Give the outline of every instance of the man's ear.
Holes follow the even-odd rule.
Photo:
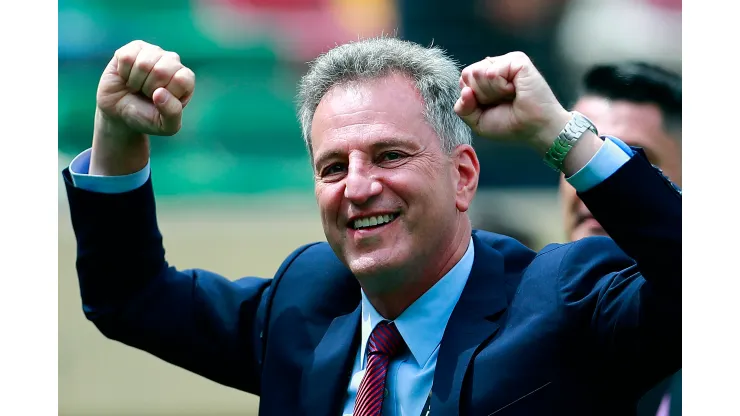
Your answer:
[[[480,172],[480,167],[476,152],[470,145],[465,144],[459,146],[453,151],[452,158],[454,164],[456,185],[456,207],[461,212],[466,212],[469,208],[477,190],[478,183]]]

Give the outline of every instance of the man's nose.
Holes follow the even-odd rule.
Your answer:
[[[351,161],[348,167],[344,196],[351,202],[356,205],[362,205],[368,202],[373,197],[379,195],[382,191],[381,183],[371,174],[371,168],[361,161]]]

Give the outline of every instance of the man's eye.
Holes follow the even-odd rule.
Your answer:
[[[396,161],[401,159],[405,156],[402,153],[394,151],[390,151],[382,154],[380,158],[381,163],[382,162],[391,161]]]
[[[322,176],[334,175],[335,174],[341,173],[345,171],[345,169],[344,165],[336,163],[329,166],[325,168],[322,172]]]

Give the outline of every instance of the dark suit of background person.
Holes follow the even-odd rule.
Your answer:
[[[682,80],[680,75],[646,62],[622,62],[618,63],[597,65],[589,69],[584,76],[579,97],[572,108],[585,115],[595,123],[603,133],[617,136],[627,144],[643,149],[651,163],[660,168],[671,181],[680,186],[682,182]],[[564,211],[565,230],[569,241],[591,236],[607,235],[606,231],[592,217],[588,209],[578,197],[573,187],[561,177],[560,190]],[[681,416],[681,370],[676,374],[663,380],[642,398],[638,407],[638,416]]]
[[[582,190],[581,198],[614,238],[590,238],[568,244],[552,244],[536,254],[509,237],[473,230],[467,255],[460,261],[462,285],[440,342],[430,395],[431,414],[458,415],[633,414],[635,402],[647,388],[680,366],[680,326],[681,278],[681,196],[672,184],[646,161],[645,156],[608,137],[596,155],[570,180]],[[346,397],[363,336],[365,298],[357,280],[326,242],[307,244],[290,253],[272,279],[249,277],[232,281],[206,270],[179,270],[166,263],[162,237],[159,231],[149,165],[127,179],[141,182],[130,188],[106,185],[107,178],[86,176],[91,152],[85,151],[63,172],[78,248],[77,264],[84,312],[105,336],[142,350],[215,381],[260,396],[261,415],[337,415],[352,402]]]

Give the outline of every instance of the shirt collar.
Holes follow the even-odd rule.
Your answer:
[[[424,367],[434,351],[440,343],[448,321],[466,283],[473,264],[474,256],[474,246],[471,237],[467,251],[458,263],[433,286],[403,312],[394,322],[419,367]],[[375,309],[368,300],[363,290],[361,308],[362,313],[361,332],[361,359],[365,363],[365,349],[371,333],[377,324],[385,320]]]

